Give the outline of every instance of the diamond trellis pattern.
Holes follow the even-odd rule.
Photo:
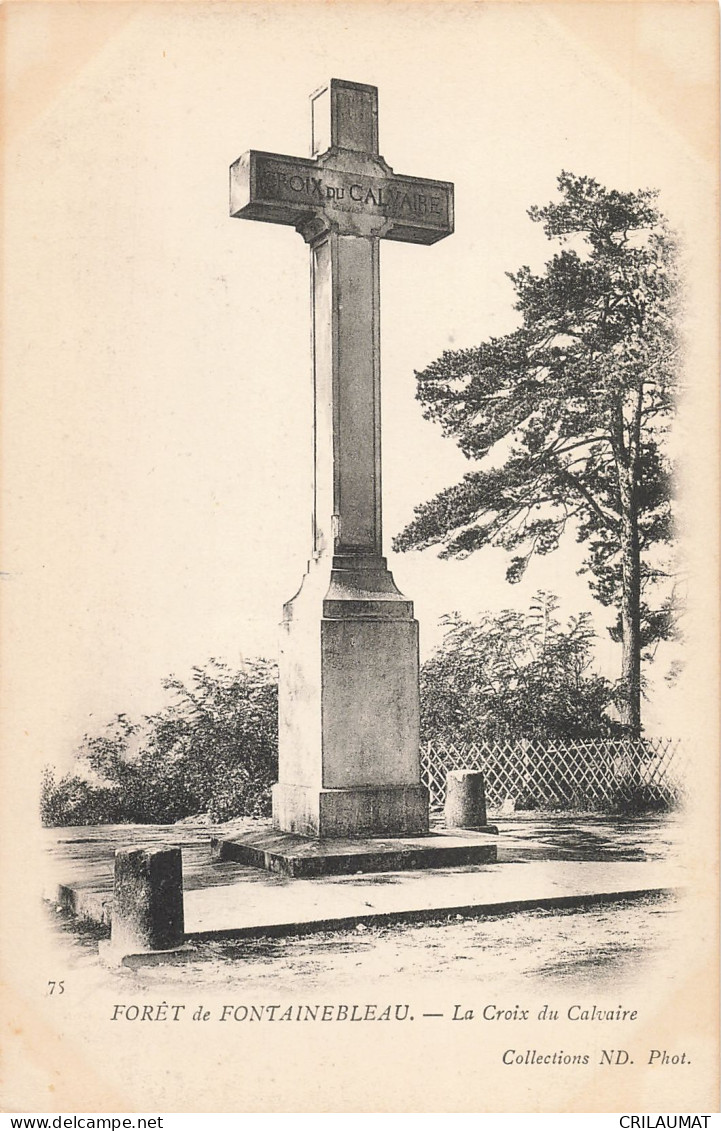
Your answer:
[[[488,742],[454,745],[444,742],[430,742],[421,747],[421,779],[429,790],[432,805],[442,805],[445,799],[446,774],[453,769],[478,769],[484,772],[487,803],[493,809],[512,799],[517,808],[544,808],[603,809],[639,799],[672,806],[680,803],[684,795],[683,774],[685,760],[680,739],[657,737],[640,739],[593,739],[566,741],[522,740],[515,742]]]

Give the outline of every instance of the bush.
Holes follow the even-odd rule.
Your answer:
[[[122,820],[122,805],[118,789],[112,786],[95,786],[85,779],[75,774],[67,774],[56,780],[51,768],[45,768],[41,789],[41,819],[45,826],[117,823]]]
[[[621,798],[614,807],[613,812],[619,816],[634,817],[658,813],[667,813],[672,812],[679,807],[679,800],[671,794],[664,794],[655,788],[641,782],[631,790],[627,796]]]
[[[454,743],[558,738],[567,739],[609,736],[624,731],[608,712],[614,705],[614,686],[592,670],[592,646],[595,636],[588,612],[569,619],[565,628],[555,616],[559,601],[551,594],[539,591],[527,614],[508,609],[496,615],[486,613],[475,624],[454,613],[443,618],[447,630],[443,642],[421,668],[421,740]]]
[[[261,816],[270,813],[270,787],[277,777],[277,674],[275,665],[264,660],[250,660],[236,672],[218,661],[194,668],[188,685],[173,677],[163,683],[174,696],[169,706],[136,724],[121,713],[98,735],[86,736],[75,756],[74,772],[57,779],[50,768],[44,774],[41,795],[41,814],[44,825],[115,823],[168,823],[202,813],[219,822],[238,816]]]

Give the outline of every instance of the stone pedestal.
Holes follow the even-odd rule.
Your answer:
[[[330,572],[322,560],[312,561],[299,593],[285,606],[281,637],[279,696],[279,781],[273,791],[273,822],[283,831],[318,837],[424,834],[428,829],[428,793],[420,783],[418,661],[418,627],[411,604],[398,591],[382,557],[372,555],[335,555]]]

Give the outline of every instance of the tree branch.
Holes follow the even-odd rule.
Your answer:
[[[574,475],[564,467],[559,467],[558,472],[566,482],[581,494],[596,515],[605,526],[617,534],[619,530],[619,521],[618,517],[608,514],[600,505],[583,483]]]

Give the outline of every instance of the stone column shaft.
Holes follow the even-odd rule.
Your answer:
[[[331,230],[311,246],[311,274],[313,307],[314,447],[315,451],[314,530],[314,554],[319,555],[329,548],[334,554],[382,554],[380,419],[379,240],[375,237],[344,236]]]

